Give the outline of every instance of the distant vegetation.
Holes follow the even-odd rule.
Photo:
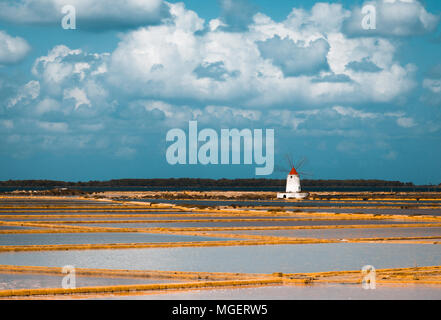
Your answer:
[[[286,183],[285,179],[208,179],[178,178],[180,179],[124,179],[104,181],[72,182],[45,180],[16,180],[0,181],[0,187],[19,187],[30,188],[34,187],[61,188],[88,187],[187,187],[219,187],[244,188],[248,187],[252,188],[277,187],[284,187]],[[370,180],[302,180],[303,187],[414,187],[415,185],[410,182],[405,183],[398,181]]]

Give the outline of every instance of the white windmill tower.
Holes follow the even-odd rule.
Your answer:
[[[296,169],[295,165],[293,163],[289,157],[288,159],[289,163],[292,168],[287,177],[286,188],[286,193],[277,193],[277,198],[282,199],[304,199],[310,195],[306,192],[302,192],[301,187],[300,176]],[[303,165],[306,160],[307,159],[303,159],[300,164],[296,168],[299,168]]]

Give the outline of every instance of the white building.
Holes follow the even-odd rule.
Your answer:
[[[299,175],[294,167],[293,167],[288,176],[287,177],[286,189],[286,193],[279,193],[277,194],[277,198],[282,199],[302,199],[306,198],[309,194],[310,193],[302,193],[301,190],[301,186],[300,179]]]

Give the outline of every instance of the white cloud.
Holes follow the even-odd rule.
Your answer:
[[[39,115],[53,111],[57,111],[60,109],[60,105],[59,102],[53,99],[47,98],[45,98],[36,105],[35,109],[37,114],[41,114]]]
[[[354,117],[352,118],[369,119],[373,119],[378,118],[379,115],[374,113],[365,112],[354,109],[350,107],[335,106],[333,109],[335,111],[339,114],[343,116]]]
[[[395,48],[391,41],[383,39],[369,38],[347,38],[342,34],[335,34],[328,37],[331,48],[328,56],[328,60],[331,70],[336,74],[342,74],[348,77],[358,85],[357,91],[358,97],[367,101],[388,102],[412,90],[416,85],[414,78],[416,67],[412,65],[403,66],[394,60]],[[351,63],[355,62],[362,63],[368,61],[371,65],[379,70],[356,70],[350,67]]]
[[[414,86],[415,67],[411,65],[402,66],[395,58],[396,43],[390,39],[374,38],[350,38],[341,33],[341,25],[349,13],[339,5],[316,4],[310,11],[294,9],[287,19],[278,23],[259,13],[245,32],[231,32],[212,21],[210,28],[195,12],[185,9],[183,3],[169,4],[171,17],[162,24],[140,28],[121,35],[117,49],[111,53],[90,53],[62,45],[54,47],[47,55],[37,58],[33,67],[33,74],[38,80],[29,84],[29,99],[34,98],[33,109],[37,115],[60,116],[46,113],[57,110],[73,117],[73,123],[63,129],[62,125],[42,124],[41,129],[98,132],[103,128],[95,125],[98,120],[117,115],[124,119],[136,119],[142,127],[151,130],[150,126],[179,126],[193,119],[206,123],[241,125],[258,121],[269,126],[280,126],[297,134],[342,135],[349,130],[354,119],[381,121],[389,117],[400,126],[409,127],[416,125],[403,113],[390,115],[355,109],[347,106],[375,102],[391,102],[405,96]],[[288,44],[283,52],[262,52],[258,45],[275,39]],[[88,117],[92,126],[75,124],[75,119]],[[362,64],[369,64],[371,68],[354,68]],[[331,117],[337,122],[332,125],[327,117]],[[325,124],[319,129],[315,129],[316,123]],[[324,80],[339,78],[345,81]],[[326,22],[333,28],[326,29]],[[147,124],[141,124],[144,116]],[[338,128],[339,123],[346,128]]]
[[[150,0],[146,1],[134,0],[118,0],[110,2],[106,0],[47,0],[43,1],[39,0],[5,0],[0,3],[0,20],[6,21],[18,24],[39,24],[60,25],[63,15],[61,9],[66,5],[71,5],[75,7],[77,15],[77,28],[82,29],[110,29],[127,28],[159,23],[162,19],[168,16],[168,11],[166,6],[162,0]]]
[[[364,120],[374,120],[379,121],[387,119],[393,119],[399,127],[409,128],[413,127],[417,125],[414,120],[414,119],[410,117],[406,117],[406,113],[402,112],[393,112],[379,113],[367,112],[355,109],[351,107],[333,106],[332,110],[336,112],[343,117],[347,117],[356,118]]]
[[[29,100],[34,100],[39,97],[40,93],[40,84],[38,81],[32,80],[25,85],[19,89],[17,95],[9,100],[8,105],[8,107],[12,107],[16,105],[20,102],[29,102]]]
[[[256,121],[261,120],[262,112],[255,110],[235,108],[224,106],[215,106],[212,105],[205,107],[202,114],[221,121],[229,123],[233,123],[238,120],[242,119],[250,121]]]
[[[288,110],[270,110],[265,118],[267,124],[277,126],[282,126],[287,128],[291,130],[298,130],[300,124],[305,123],[306,119],[299,117],[295,112]]]
[[[218,29],[219,27],[226,26],[220,19],[212,19],[211,21],[210,19],[209,25],[210,31],[214,31]]]
[[[131,158],[144,142],[145,133],[160,134],[165,127],[182,127],[190,120],[198,120],[202,126],[216,127],[279,128],[284,139],[301,136],[358,138],[372,134],[378,139],[381,134],[373,129],[413,128],[420,124],[413,115],[386,108],[406,98],[415,86],[415,65],[402,65],[397,54],[400,42],[377,32],[377,36],[367,37],[347,34],[342,27],[351,13],[339,4],[316,3],[311,10],[294,9],[285,20],[275,21],[261,13],[255,15],[238,29],[227,26],[222,16],[207,23],[194,12],[186,9],[182,3],[168,5],[170,17],[159,24],[151,24],[120,34],[117,49],[110,53],[92,52],[60,45],[35,60],[32,73],[35,79],[18,89],[10,89],[17,93],[8,105],[18,107],[7,111],[20,112],[28,120],[1,120],[0,125],[3,131],[32,131],[16,138],[25,145],[25,136],[48,148],[109,148],[109,154]],[[32,21],[31,16],[37,14],[28,8],[54,3],[56,0],[34,1],[22,1],[17,4],[27,3],[27,8],[17,22]],[[435,95],[441,93],[439,78],[427,76],[422,86]],[[339,151],[358,152],[357,141],[339,144]],[[94,28],[102,27],[112,19],[111,9],[117,10],[109,5],[105,19],[96,22]],[[392,159],[397,156],[390,148],[383,148],[377,156]],[[128,139],[114,140],[123,130],[125,134],[141,137],[141,142]],[[437,118],[433,118],[432,131],[438,132]],[[430,16],[419,21],[427,21],[423,26],[430,26]],[[269,45],[262,51],[261,43]],[[103,1],[96,1],[98,9]],[[115,25],[122,28],[122,20]],[[85,6],[93,3],[83,0]],[[148,1],[138,1],[142,5]],[[425,27],[418,32],[430,29]]]
[[[239,103],[246,107],[263,107],[275,105],[285,105],[294,101],[304,104],[314,105],[326,103],[389,102],[403,95],[415,86],[413,79],[415,68],[411,66],[401,66],[395,59],[395,46],[391,41],[373,38],[346,38],[338,29],[347,14],[339,5],[324,6],[325,11],[317,10],[324,5],[317,4],[311,11],[295,11],[283,22],[275,22],[262,14],[257,14],[246,32],[226,32],[214,27],[198,34],[204,27],[203,21],[193,12],[187,9],[181,4],[170,5],[173,18],[167,24],[142,28],[124,35],[116,50],[112,53],[108,67],[109,82],[124,91],[146,98],[165,99],[191,99],[201,102],[212,102],[218,104]],[[278,38],[299,50],[285,50],[280,55],[274,49],[262,54],[257,44]],[[367,60],[379,69],[372,71],[354,70],[346,66],[352,62],[361,62]],[[322,32],[319,21],[327,11],[336,32]],[[339,75],[346,77],[348,81],[332,82],[319,80],[325,76]]]
[[[398,118],[397,120],[397,124],[402,127],[407,128],[415,127],[416,125],[414,119],[410,118],[402,117],[404,118]]]
[[[80,80],[84,80],[85,76],[85,71],[91,68],[91,67],[88,63],[82,62],[78,63],[77,62],[74,66],[73,73],[75,74],[79,74],[80,78]]]
[[[218,28],[206,28],[204,21],[194,12],[186,9],[182,3],[169,4],[171,17],[161,25],[145,27],[123,34],[116,50],[110,54],[87,53],[80,49],[74,50],[62,45],[54,47],[47,55],[36,59],[32,72],[38,78],[44,92],[51,98],[70,97],[70,93],[75,87],[83,93],[76,95],[75,108],[79,109],[80,104],[103,107],[115,105],[121,93],[141,99],[150,100],[184,99],[204,104],[229,105],[239,105],[244,108],[281,107],[292,107],[293,101],[306,106],[326,104],[338,104],[372,102],[389,102],[403,95],[414,87],[412,66],[402,66],[394,59],[395,47],[389,40],[370,38],[358,39],[348,38],[338,31],[348,13],[339,5],[316,4],[311,11],[294,10],[288,18],[281,22],[275,22],[261,14],[256,15],[247,32],[228,32]],[[276,39],[290,44],[284,52],[271,57],[259,50],[259,43],[266,43]],[[348,67],[351,63],[368,61],[378,68],[375,72],[355,70]],[[324,33],[324,23],[326,17],[334,29]],[[345,81],[330,81],[324,80],[339,77],[345,77]]]
[[[75,101],[75,109],[79,109],[78,108],[83,105],[86,106],[91,107],[91,103],[86,94],[85,91],[79,88],[71,88],[73,89],[68,89],[64,90],[64,95],[63,100],[74,99]]]
[[[441,105],[441,64],[439,64],[434,66],[427,72],[426,77],[423,81],[422,86],[425,89],[420,99],[423,103],[437,106]]]
[[[423,83],[423,87],[429,90],[433,93],[437,94],[441,93],[441,79],[424,79]]]
[[[340,31],[343,23],[350,15],[350,11],[344,9],[341,4],[332,4],[321,2],[314,4],[310,12],[303,9],[294,8],[289,15],[284,23],[287,28],[294,30],[300,30],[307,33],[319,32],[322,33],[331,33]]]
[[[25,39],[18,37],[13,37],[9,35],[5,32],[0,30],[0,65],[2,64],[4,65],[17,63],[24,59],[27,55],[31,49],[30,45],[28,43]]]
[[[53,122],[37,121],[37,126],[45,130],[55,132],[67,132],[69,127],[67,123],[63,122]]]
[[[108,85],[105,80],[107,69],[107,59],[109,55],[107,53],[99,54],[93,54],[86,53],[79,49],[73,50],[63,45],[59,45],[50,50],[47,55],[37,58],[32,69],[32,73],[40,80],[42,95],[42,99],[46,99],[57,100],[61,103],[66,100],[73,100],[73,104],[68,101],[67,102],[63,111],[66,113],[73,110],[81,110],[81,106],[96,107],[94,111],[90,110],[90,112],[95,112],[99,109],[104,109],[114,102],[108,100]]]
[[[84,57],[81,50],[71,50],[66,46],[60,45],[55,47],[49,52],[47,56],[44,56],[37,58],[33,66],[32,73],[36,76],[41,77],[55,92],[55,88],[59,88],[60,84],[62,84],[65,79],[72,75],[75,69],[75,64],[63,61],[68,58],[73,57],[79,58]]]

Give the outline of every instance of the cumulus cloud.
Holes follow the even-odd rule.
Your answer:
[[[31,49],[30,45],[28,43],[25,39],[19,37],[15,37],[11,36],[5,32],[0,30],[0,65],[6,65],[13,64],[17,63],[21,61],[27,56]]]
[[[41,78],[44,82],[53,86],[59,90],[60,85],[64,85],[64,82],[74,77],[79,81],[83,81],[86,77],[86,75],[96,75],[99,68],[103,68],[102,64],[105,63],[104,60],[107,54],[91,54],[85,53],[80,49],[72,50],[66,46],[62,45],[58,45],[50,50],[47,56],[43,56],[36,59],[31,72],[36,76]],[[105,73],[105,67],[102,73]]]
[[[317,32],[326,33],[339,32],[344,22],[350,15],[350,11],[345,10],[341,4],[332,4],[323,2],[315,3],[310,11],[294,7],[284,23],[288,27],[293,30],[298,30],[302,32],[309,33]]]
[[[76,8],[77,29],[99,30],[116,29],[138,27],[143,25],[156,24],[168,16],[168,8],[162,0],[151,0],[147,1],[131,0],[118,0],[110,2],[106,0],[7,0],[0,2],[0,20],[20,24],[55,25],[60,25],[63,16],[62,9],[65,5],[72,5]]]
[[[59,111],[68,114],[92,115],[117,110],[118,116],[125,118],[129,116],[117,108],[128,100],[149,101],[164,101],[165,105],[153,103],[148,111],[154,119],[168,118],[167,114],[175,114],[175,119],[195,117],[193,108],[169,111],[175,101],[185,100],[188,105],[238,106],[242,109],[277,109],[296,108],[292,101],[305,107],[312,107],[372,102],[390,102],[403,96],[415,87],[414,77],[415,67],[411,65],[401,65],[395,58],[395,44],[388,39],[374,38],[349,38],[341,32],[341,25],[349,13],[339,4],[316,3],[311,10],[294,9],[284,21],[276,22],[262,14],[257,14],[247,30],[240,32],[231,32],[218,27],[206,28],[205,21],[198,16],[196,12],[186,9],[184,3],[168,4],[170,17],[160,25],[143,27],[123,34],[116,50],[110,53],[90,53],[63,45],[55,46],[47,54],[36,59],[31,71],[37,80],[30,81],[28,89],[19,94],[11,104],[39,98],[34,105],[34,109],[41,114]],[[201,107],[199,110],[212,116],[216,113]],[[218,112],[229,114],[230,110],[220,108]],[[325,32],[325,21],[332,27]],[[58,101],[57,105],[49,102]]]
[[[158,25],[144,26],[121,34],[116,49],[112,52],[88,52],[84,49],[61,45],[53,47],[46,55],[36,58],[31,72],[34,79],[23,85],[11,101],[9,106],[23,107],[22,115],[28,118],[28,123],[13,120],[14,129],[40,130],[44,145],[63,145],[57,135],[61,133],[67,137],[79,136],[75,148],[113,148],[109,152],[118,156],[136,155],[146,132],[155,134],[168,127],[181,127],[193,119],[209,127],[225,126],[278,128],[293,135],[310,136],[346,136],[359,137],[364,129],[387,123],[389,127],[406,129],[417,126],[414,117],[403,112],[387,113],[375,112],[367,107],[379,102],[389,105],[399,99],[404,101],[415,86],[415,66],[401,64],[396,54],[397,43],[390,38],[374,37],[350,37],[342,31],[342,24],[351,14],[339,4],[316,3],[311,10],[294,9],[285,20],[276,22],[263,14],[256,14],[244,29],[234,30],[222,25],[227,23],[220,17],[207,23],[182,3],[168,4],[170,17]],[[131,133],[139,139],[112,142],[114,137],[105,135],[115,128],[115,136],[120,135],[121,131]],[[434,94],[437,89],[436,77],[428,76],[424,86]]]
[[[405,36],[422,34],[433,31],[436,27],[439,21],[439,17],[432,14],[427,11],[420,1],[416,0],[376,0],[372,1],[366,1],[363,6],[354,8],[351,18],[346,21],[345,28],[348,33],[355,36]],[[365,16],[362,12],[362,8],[367,5],[376,7],[376,29],[364,30],[362,27],[362,22]]]
[[[79,49],[71,49],[63,45],[55,46],[46,56],[38,57],[33,66],[32,72],[34,76],[38,78],[42,93],[42,99],[58,100],[63,106],[63,113],[78,111],[91,113],[106,109],[113,102],[108,100],[108,86],[105,80],[105,76],[107,72],[107,68],[106,61],[109,54],[92,54],[86,53]],[[39,110],[46,110],[43,104]],[[86,111],[84,107],[88,107]]]
[[[91,103],[86,94],[85,91],[77,87],[64,91],[64,95],[63,99],[67,100],[68,99],[74,99],[75,101],[75,109],[79,109],[78,108],[83,105],[86,106],[91,107]]]
[[[242,32],[230,32],[214,27],[205,30],[205,23],[195,12],[186,9],[182,3],[170,4],[171,18],[166,24],[141,28],[124,35],[116,50],[110,56],[108,67],[108,79],[111,84],[130,94],[151,99],[189,99],[204,103],[227,104],[233,102],[249,107],[281,106],[294,100],[305,104],[338,103],[378,101],[389,102],[412,89],[415,85],[413,79],[415,68],[411,65],[403,66],[395,60],[395,46],[390,40],[371,38],[348,38],[338,30],[348,13],[339,5],[316,4],[310,11],[293,11],[285,21],[277,22],[262,14],[256,14],[249,30]],[[320,24],[326,12],[335,30],[326,32],[322,31],[325,26]]]
[[[368,101],[390,101],[402,94],[406,94],[412,90],[416,85],[414,78],[416,67],[410,64],[404,66],[399,64],[395,59],[395,54],[396,48],[390,40],[373,38],[348,38],[344,35],[339,33],[328,36],[328,41],[331,46],[328,56],[328,60],[331,70],[336,74],[343,74],[347,76],[358,85],[357,93],[359,97],[366,97]]]

